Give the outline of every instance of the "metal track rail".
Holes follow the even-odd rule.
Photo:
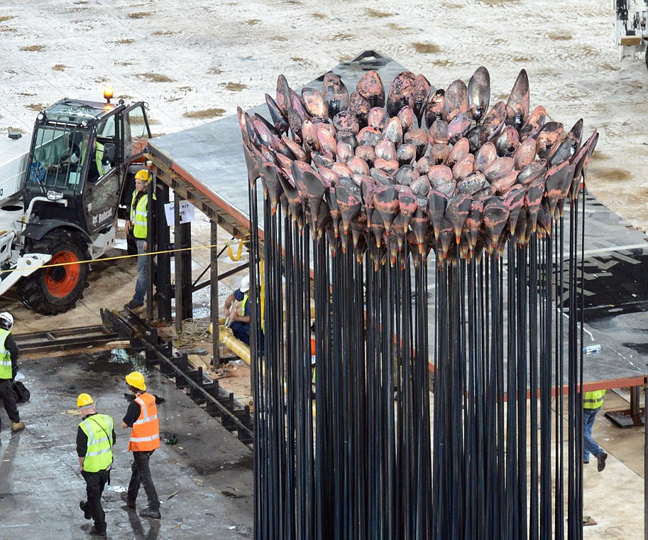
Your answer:
[[[128,315],[124,317],[121,313],[103,309],[101,315],[105,326],[115,332],[121,337],[130,339],[133,350],[145,351],[146,363],[159,365],[161,373],[171,379],[175,379],[176,388],[189,390],[187,394],[198,404],[206,404],[206,412],[219,420],[225,428],[232,432],[236,432],[240,441],[247,445],[251,445],[253,441],[252,417],[248,406],[242,406],[234,399],[234,395],[221,388],[217,380],[210,380],[205,377],[202,368],[195,370],[189,362],[186,354],[174,356],[170,343],[161,341],[155,328],[148,326],[146,322],[127,310]]]
[[[103,345],[117,339],[117,334],[108,332],[105,326],[98,325],[94,326],[80,327],[42,332],[13,334],[21,353],[26,354],[57,351],[73,348],[85,348],[89,346],[96,346]]]

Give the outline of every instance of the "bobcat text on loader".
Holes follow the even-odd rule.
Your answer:
[[[105,102],[97,102],[63,99],[38,114],[29,149],[21,138],[0,140],[0,296],[18,282],[21,299],[29,308],[44,314],[62,313],[74,307],[88,285],[89,264],[78,262],[99,258],[115,241],[118,217],[123,217],[130,201],[135,172],[145,166],[144,152],[150,135],[145,103],[125,104],[123,99],[112,105],[112,90],[104,89]]]

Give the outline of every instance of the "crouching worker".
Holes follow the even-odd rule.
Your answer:
[[[224,307],[227,314],[226,326],[231,328],[235,338],[248,345],[250,344],[250,337],[249,333],[250,321],[250,305],[248,301],[249,281],[249,277],[245,276],[241,279],[239,288],[237,289],[226,298]]]
[[[0,397],[11,423],[11,432],[18,432],[25,428],[25,424],[20,420],[20,416],[18,411],[12,385],[18,370],[18,348],[12,334],[13,322],[13,316],[7,312],[2,312],[0,315]]]
[[[140,516],[156,519],[160,519],[160,504],[150,471],[149,460],[155,450],[160,447],[159,434],[159,426],[155,396],[146,392],[145,378],[140,372],[132,372],[125,377],[130,391],[134,396],[134,400],[130,403],[122,423],[122,428],[132,428],[128,449],[133,452],[132,473],[127,493],[122,493],[122,498],[129,509],[134,509],[140,485],[143,485],[148,501],[148,507],[139,512]]]
[[[91,535],[105,537],[107,528],[104,511],[101,502],[101,497],[106,484],[110,482],[110,471],[113,460],[112,448],[116,439],[113,420],[110,416],[96,413],[94,401],[90,395],[83,393],[78,396],[77,405],[83,417],[83,421],[79,425],[76,444],[80,470],[86,482],[87,501],[81,501],[80,506],[85,518],[94,520],[94,526],[90,532]]]

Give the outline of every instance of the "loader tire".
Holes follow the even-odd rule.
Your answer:
[[[22,279],[20,283],[20,293],[22,302],[29,308],[39,313],[47,315],[53,315],[65,312],[75,307],[77,301],[83,297],[83,292],[88,285],[89,269],[88,263],[74,264],[80,262],[89,260],[86,243],[79,236],[63,231],[53,231],[38,241],[34,243],[30,251],[36,253],[52,253],[52,258],[48,264],[53,264],[69,263],[64,266],[45,267]]]

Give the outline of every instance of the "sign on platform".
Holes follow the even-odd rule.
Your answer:
[[[194,221],[194,205],[187,201],[184,200],[179,202],[179,210],[180,224],[188,223]],[[172,226],[175,224],[174,211],[174,201],[164,204],[167,224],[168,226]]]

